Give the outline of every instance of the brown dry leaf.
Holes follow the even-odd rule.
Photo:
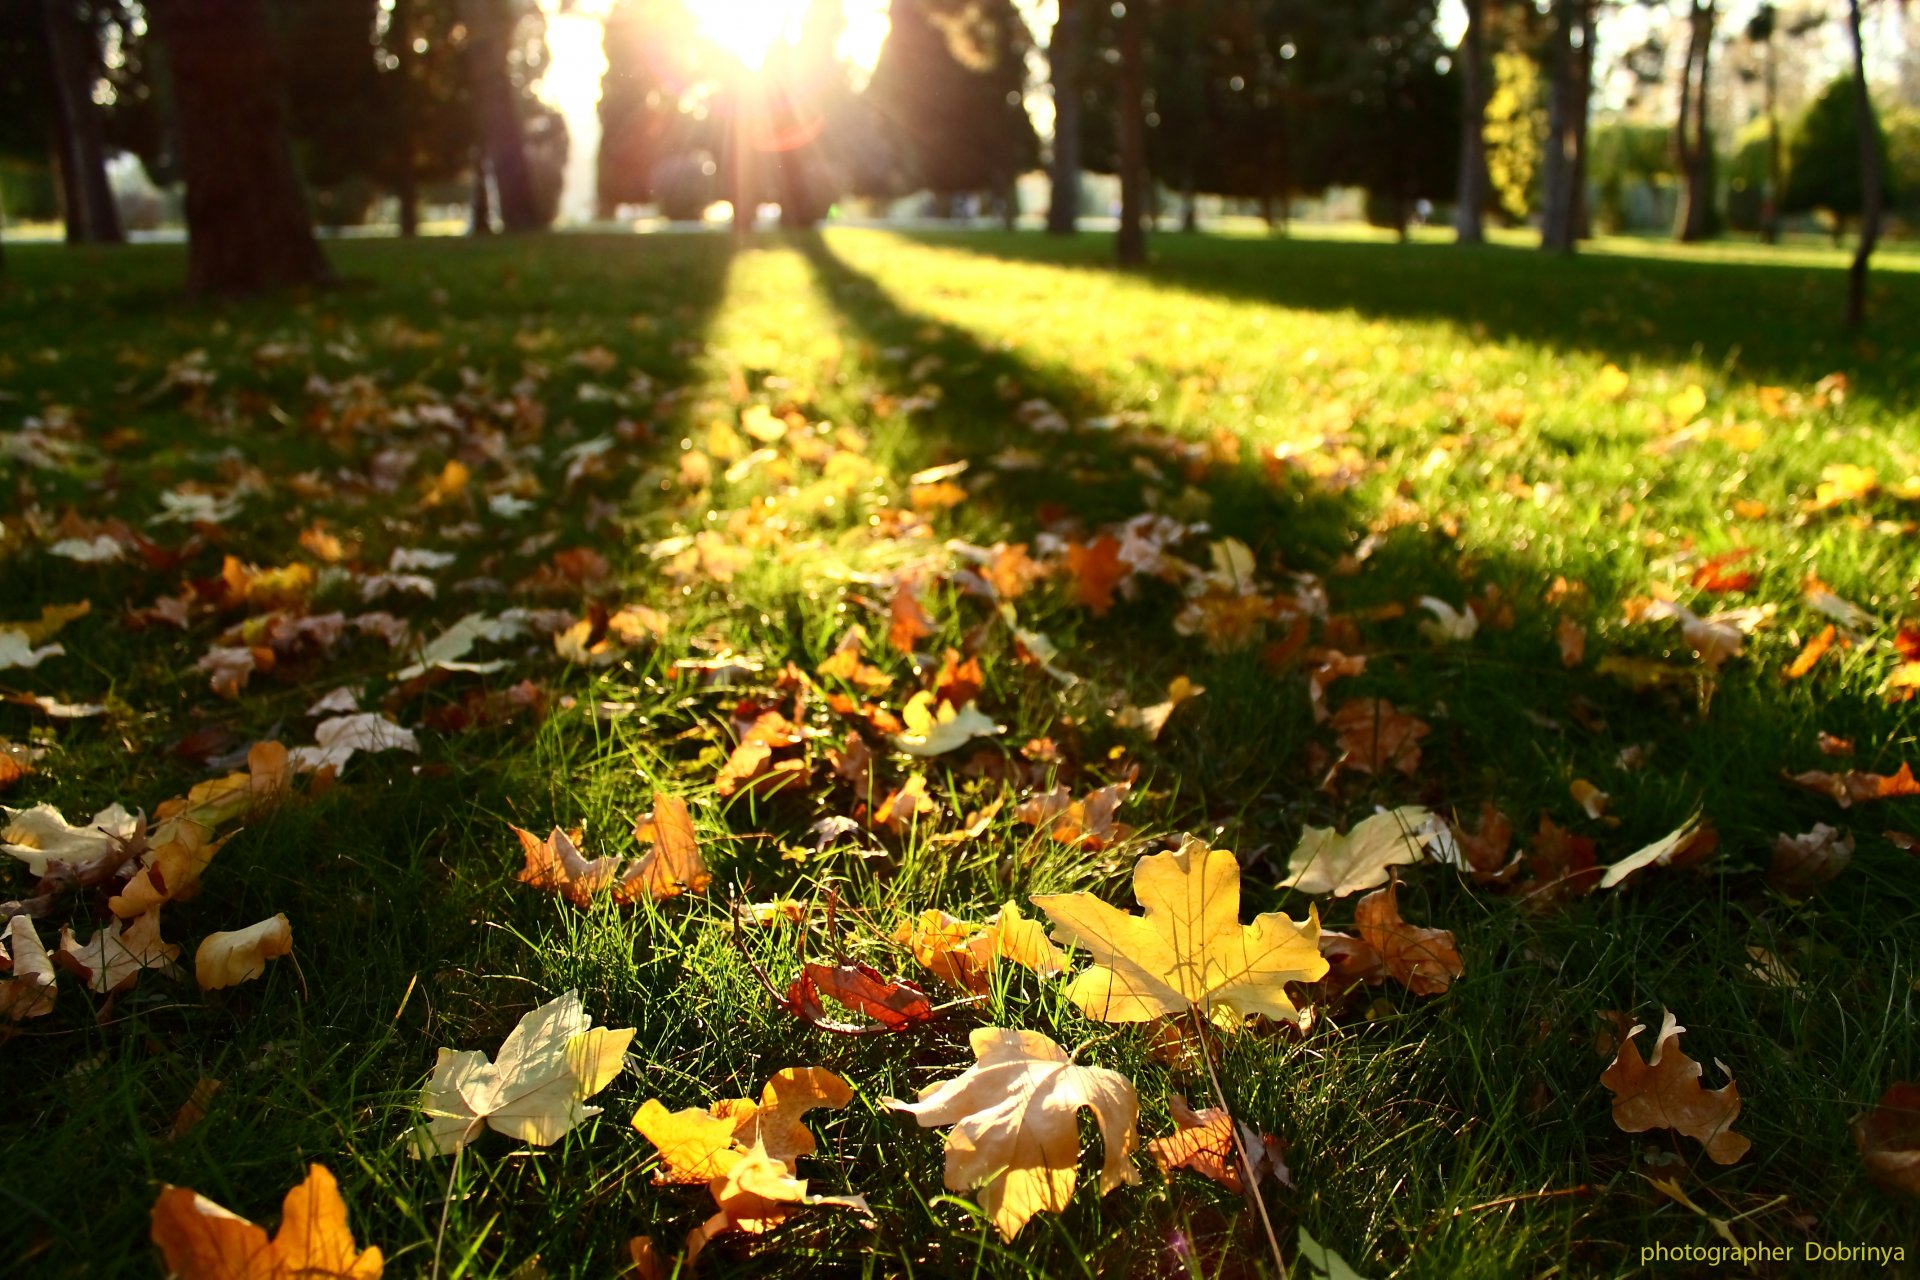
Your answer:
[[[1316,723],[1325,721],[1329,714],[1325,702],[1325,690],[1335,679],[1356,677],[1364,673],[1367,663],[1366,655],[1348,655],[1335,649],[1314,650],[1309,656],[1314,663],[1308,678],[1310,703]]]
[[[1082,800],[1073,800],[1063,783],[1051,792],[1038,793],[1022,803],[1015,811],[1015,820],[1024,824],[1047,827],[1050,838],[1059,843],[1097,851],[1126,840],[1134,829],[1115,820],[1118,810],[1131,788],[1130,781],[1121,781],[1092,791]]]
[[[1586,628],[1573,618],[1563,615],[1557,623],[1555,634],[1563,665],[1568,668],[1578,667],[1584,660],[1588,637]]]
[[[1464,975],[1464,964],[1450,931],[1414,926],[1402,920],[1397,903],[1397,883],[1391,884],[1362,898],[1355,907],[1356,930],[1362,940],[1379,954],[1385,971],[1408,987],[1415,995],[1435,995],[1447,991],[1453,979]]]
[[[1399,711],[1387,699],[1350,699],[1332,715],[1331,724],[1343,754],[1337,766],[1374,776],[1393,768],[1410,777],[1418,768],[1421,758],[1420,741],[1430,733],[1430,726],[1417,718]]]
[[[946,702],[956,707],[962,706],[976,699],[984,684],[985,677],[977,654],[961,662],[959,651],[949,648],[944,653],[941,665],[933,682],[932,692],[936,701]]]
[[[202,990],[222,989],[263,976],[268,960],[291,954],[292,936],[290,923],[285,914],[277,914],[245,929],[209,935],[197,949],[195,959],[195,979]]]
[[[1920,1197],[1920,1084],[1896,1082],[1887,1089],[1874,1109],[1855,1123],[1853,1130],[1856,1143],[1871,1176],[1886,1189],[1914,1197]]]
[[[180,947],[161,940],[158,909],[132,919],[98,929],[92,940],[83,945],[77,942],[71,927],[63,927],[56,962],[85,981],[90,989],[99,994],[110,994],[131,987],[145,968],[164,969],[179,957]]]
[[[0,942],[0,971],[10,976],[0,983],[0,1016],[15,1021],[46,1015],[52,1010],[57,992],[54,968],[29,915],[21,914],[12,917]]]
[[[1750,1149],[1751,1142],[1731,1129],[1742,1108],[1737,1088],[1723,1064],[1720,1069],[1730,1077],[1727,1086],[1710,1092],[1700,1085],[1703,1067],[1680,1051],[1677,1038],[1685,1032],[1671,1011],[1665,1011],[1651,1060],[1643,1060],[1634,1038],[1646,1027],[1637,1024],[1628,1031],[1613,1062],[1601,1076],[1601,1083],[1615,1095],[1612,1107],[1615,1122],[1624,1132],[1637,1133],[1659,1128],[1671,1129],[1701,1142],[1714,1162],[1725,1166],[1736,1162]]]
[[[151,1235],[166,1262],[166,1270],[179,1280],[379,1280],[384,1264],[379,1248],[358,1249],[351,1234],[345,1206],[332,1175],[321,1164],[310,1165],[306,1180],[285,1196],[280,1228],[271,1241],[261,1228],[186,1188],[166,1186],[151,1211]]]
[[[1823,771],[1810,771],[1788,776],[1788,780],[1799,786],[1832,797],[1843,809],[1859,803],[1892,798],[1920,796],[1920,782],[1915,779],[1909,764],[1903,763],[1894,775],[1881,775],[1855,770],[1837,774]]]
[[[1001,600],[1010,601],[1022,596],[1030,585],[1047,574],[1047,568],[1031,557],[1026,543],[999,544],[993,549],[993,558],[981,571]]]
[[[1831,757],[1853,755],[1857,747],[1853,740],[1835,735],[1821,730],[1817,735],[1816,746],[1821,754]]]
[[[1805,677],[1832,647],[1836,640],[1837,628],[1830,623],[1823,630],[1807,641],[1801,650],[1783,672],[1783,679],[1796,680]]]
[[[1121,542],[1111,534],[1100,534],[1090,545],[1075,541],[1070,543],[1067,550],[1067,566],[1074,583],[1073,598],[1097,616],[1104,616],[1112,607],[1116,588],[1131,575],[1131,567],[1120,559]]]
[[[188,1098],[177,1111],[170,1126],[165,1140],[169,1142],[178,1141],[202,1121],[215,1096],[223,1086],[223,1081],[202,1075],[196,1083]]]
[[[34,763],[43,750],[24,743],[16,743],[0,737],[0,792],[4,792],[25,777],[33,775],[36,771]]]
[[[1571,785],[1570,790],[1572,797],[1592,819],[1599,819],[1604,816],[1610,804],[1611,797],[1589,781],[1577,778]]]
[[[917,597],[916,586],[912,580],[904,579],[897,586],[889,607],[890,619],[888,634],[889,644],[900,653],[911,656],[916,642],[934,633],[935,627]]]
[[[1480,883],[1494,883],[1511,879],[1520,866],[1521,854],[1509,855],[1514,833],[1512,824],[1499,809],[1489,802],[1483,802],[1477,830],[1470,831],[1458,823],[1452,824],[1455,843],[1461,851],[1471,878]]]
[[[1177,1128],[1172,1134],[1147,1141],[1146,1150],[1164,1176],[1181,1167],[1211,1179],[1237,1194],[1243,1191],[1245,1182],[1233,1135],[1234,1121],[1227,1110],[1209,1107],[1195,1112],[1180,1093],[1169,1096],[1169,1110]],[[1291,1186],[1291,1175],[1284,1161],[1285,1143],[1241,1123],[1240,1137],[1257,1179],[1271,1173],[1281,1184]]]
[[[1223,1027],[1237,1029],[1255,1013],[1301,1026],[1305,1017],[1284,990],[1288,982],[1317,982],[1329,967],[1318,951],[1319,920],[1315,908],[1300,922],[1277,912],[1257,916],[1250,926],[1240,924],[1240,867],[1232,854],[1188,835],[1178,851],[1143,856],[1136,862],[1132,888],[1143,915],[1128,914],[1089,893],[1034,897],[1033,903],[1055,923],[1054,941],[1086,946],[1095,964],[1073,979],[1065,994],[1091,1019],[1113,1022],[1140,1022],[1197,1011]]]
[[[713,878],[700,852],[690,813],[683,799],[655,791],[653,812],[635,824],[635,839],[652,846],[621,879],[615,897],[620,901],[637,901],[642,894],[659,901],[686,892],[702,893]]]
[[[1846,868],[1856,847],[1853,838],[1824,823],[1817,823],[1811,830],[1798,836],[1778,835],[1774,843],[1774,853],[1767,874],[1768,883],[1783,892],[1803,897],[1835,878]]]
[[[1040,1032],[981,1027],[969,1035],[976,1063],[958,1077],[923,1088],[914,1104],[887,1098],[886,1105],[914,1116],[922,1127],[955,1126],[947,1141],[944,1184],[952,1192],[977,1190],[980,1205],[1005,1240],[1012,1240],[1036,1212],[1064,1210],[1075,1186],[1079,1151],[1077,1113],[1082,1106],[1094,1110],[1106,1155],[1099,1182],[1102,1194],[1139,1179],[1130,1159],[1137,1145],[1138,1098],[1132,1083],[1114,1071],[1077,1065],[1060,1046]]]

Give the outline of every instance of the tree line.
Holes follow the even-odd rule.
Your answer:
[[[1534,192],[1543,249],[1568,253],[1590,232],[1597,31],[1607,11],[1679,7],[1678,76],[1661,27],[1617,67],[1676,98],[1668,150],[1679,191],[1675,234],[1694,241],[1717,231],[1717,146],[1710,124],[1717,51],[1729,38],[1721,0],[1465,0],[1465,31],[1449,46],[1434,0],[1060,0],[1051,30],[1031,32],[1015,0],[890,0],[890,30],[865,85],[840,58],[841,0],[814,0],[754,71],[702,37],[685,0],[617,0],[606,17],[597,202],[603,216],[631,203],[690,218],[725,197],[744,233],[761,203],[777,203],[783,225],[813,226],[841,199],[929,192],[935,209],[1017,212],[1015,180],[1044,163],[1052,180],[1046,229],[1072,235],[1083,213],[1083,173],[1115,175],[1120,192],[1117,261],[1143,263],[1158,192],[1173,192],[1190,227],[1201,193],[1249,201],[1278,223],[1295,198],[1337,185],[1364,189],[1369,219],[1405,232],[1419,209],[1450,205],[1459,242],[1483,242],[1489,216],[1522,212]],[[358,221],[377,195],[395,200],[402,235],[417,231],[423,199],[464,199],[473,230],[537,231],[554,221],[569,141],[564,120],[535,93],[548,62],[543,21],[534,0],[19,0],[0,13],[0,156],[50,156],[71,241],[109,243],[122,237],[105,170],[110,152],[132,152],[158,183],[185,182],[191,291],[232,295],[328,278],[312,224]],[[1781,211],[1815,201],[1860,225],[1847,314],[1860,322],[1868,264],[1889,192],[1887,146],[1865,78],[1861,0],[1846,0],[1851,73],[1819,100],[1798,136],[1813,149],[1786,157],[1772,81],[1780,43],[1808,35],[1817,21],[1751,4],[1737,33],[1766,70],[1766,140],[1736,157],[1765,196],[1761,230],[1776,235]],[[1027,105],[1043,94],[1054,110],[1050,144],[1043,149]]]

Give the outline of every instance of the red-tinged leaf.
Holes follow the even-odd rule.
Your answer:
[[[1119,559],[1121,544],[1112,534],[1102,534],[1090,544],[1070,543],[1068,549],[1068,568],[1074,580],[1074,599],[1087,607],[1097,616],[1106,614],[1112,607],[1115,590],[1130,573],[1130,568]]]
[[[1825,655],[1834,644],[1837,633],[1835,625],[1829,624],[1819,633],[1810,639],[1783,673],[1784,679],[1793,680],[1805,677]]]
[[[1758,574],[1750,570],[1734,571],[1731,567],[1754,555],[1754,548],[1749,547],[1734,550],[1712,558],[1702,564],[1692,575],[1691,584],[1697,589],[1713,593],[1748,592],[1758,583]]]
[[[898,586],[891,601],[888,640],[893,648],[903,654],[911,655],[918,640],[934,633],[934,625],[919,602],[912,582],[903,580]]]
[[[1854,1124],[1854,1136],[1864,1161],[1875,1180],[1888,1189],[1920,1198],[1920,1084],[1896,1082],[1888,1088],[1874,1109]]]
[[[1897,633],[1894,640],[1895,649],[1903,662],[1913,662],[1920,661],[1920,627],[1903,626]]]
[[[1895,847],[1911,854],[1920,854],[1920,836],[1896,830],[1887,830],[1883,834]]]
[[[1897,773],[1888,776],[1855,770],[1839,773],[1812,771],[1787,776],[1790,782],[1812,791],[1830,796],[1843,808],[1859,803],[1892,798],[1920,796],[1920,780],[1916,780],[1909,764],[1903,763]]]
[[[870,966],[856,961],[833,966],[808,962],[789,990],[787,1001],[790,1009],[803,1020],[830,1030],[849,1029],[826,1018],[819,997],[823,995],[865,1016],[887,1031],[907,1031],[931,1022],[936,1014],[927,993],[905,980],[890,981]]]
[[[1821,754],[1833,757],[1850,755],[1854,753],[1856,746],[1852,739],[1847,738],[1821,731],[1817,738],[1817,747]]]
[[[1530,898],[1540,902],[1587,893],[1596,888],[1605,871],[1597,864],[1596,847],[1592,839],[1569,833],[1544,816],[1530,846],[1529,854],[1534,875],[1523,887]]]

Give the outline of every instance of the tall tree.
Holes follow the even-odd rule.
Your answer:
[[[1592,86],[1593,48],[1596,21],[1594,0],[1555,0],[1549,54],[1550,89],[1542,181],[1543,197],[1541,248],[1566,254],[1573,251],[1580,236],[1584,196],[1586,143]]]
[[[1117,160],[1121,192],[1119,222],[1115,243],[1116,261],[1123,267],[1142,266],[1147,261],[1146,220],[1151,177],[1147,165],[1146,128],[1146,60],[1145,37],[1148,0],[1125,0],[1118,31],[1118,90],[1116,101]]]
[[[521,15],[517,0],[463,0],[467,30],[467,57],[480,147],[493,180],[503,227],[510,232],[533,231],[541,228],[525,144],[524,125],[508,65]]]
[[[695,116],[681,108],[687,89],[722,74],[715,53],[701,42],[685,0],[618,0],[606,19],[602,48],[607,61],[598,108],[602,131],[597,163],[596,204],[601,218],[612,217],[616,206],[657,200],[656,171],[675,158],[702,149],[717,152],[722,149],[711,113]]]
[[[1852,54],[1857,144],[1861,177],[1861,230],[1855,256],[1850,267],[1846,320],[1847,328],[1857,331],[1865,322],[1870,259],[1878,240],[1884,199],[1885,139],[1881,132],[1866,77],[1860,0],[1848,0],[1848,18]]]
[[[1046,229],[1052,235],[1074,235],[1081,204],[1082,66],[1086,48],[1087,8],[1091,0],[1058,0],[1058,13],[1048,48],[1049,77],[1055,118],[1049,169],[1050,185]]]
[[[91,5],[84,0],[39,0],[53,88],[55,134],[65,199],[66,229],[68,243],[116,243],[125,239],[108,181],[100,115],[92,94],[101,62],[100,30]]]
[[[1682,242],[1696,242],[1707,238],[1717,230],[1714,209],[1714,154],[1709,120],[1711,57],[1717,19],[1717,0],[1688,0],[1688,41],[1681,70],[1679,108],[1674,133],[1676,158],[1681,176],[1681,196],[1675,219],[1675,237]]]
[[[1485,138],[1486,111],[1490,90],[1487,36],[1489,9],[1498,0],[1465,0],[1467,23],[1457,52],[1462,100],[1461,126],[1454,226],[1458,243],[1479,244],[1484,242],[1484,212],[1490,187]]]
[[[1775,244],[1779,239],[1783,151],[1778,105],[1778,74],[1776,36],[1778,29],[1778,10],[1770,0],[1762,0],[1751,16],[1745,31],[1746,40],[1759,48],[1762,64],[1760,71],[1763,88],[1763,108],[1766,126],[1767,178],[1761,213],[1761,235],[1764,243]]]
[[[186,180],[186,212],[189,236],[188,291],[197,296],[235,296],[289,286],[322,284],[332,276],[313,234],[301,184],[294,163],[264,0],[151,0],[151,13],[168,53],[180,157]]]
[[[1005,201],[1017,176],[1038,162],[1038,141],[1024,107],[1025,56],[1031,40],[1012,0],[891,0],[889,31],[863,98],[892,139],[896,159],[895,188],[901,192],[924,188],[933,192],[940,207],[951,208],[955,196],[975,192]]]

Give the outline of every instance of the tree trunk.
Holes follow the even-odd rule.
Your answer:
[[[90,94],[98,55],[97,34],[77,13],[73,0],[40,0],[49,59],[59,143],[60,173],[64,189],[67,243],[123,243],[124,235],[107,177],[99,114]]]
[[[1048,52],[1055,120],[1050,175],[1050,194],[1046,228],[1049,234],[1074,235],[1080,206],[1081,128],[1080,62],[1083,56],[1086,7],[1088,0],[1059,0],[1059,13]]]
[[[1848,19],[1851,38],[1861,181],[1861,215],[1859,241],[1849,273],[1846,321],[1849,330],[1859,330],[1865,322],[1870,259],[1878,239],[1884,194],[1878,124],[1865,73],[1860,0],[1848,0]]]
[[[418,95],[416,83],[418,56],[414,48],[413,0],[394,0],[391,15],[398,81],[393,125],[395,154],[395,193],[398,205],[399,234],[405,239],[418,235],[419,219],[416,118]]]
[[[1017,230],[1020,205],[1017,176],[1009,175],[1001,182],[999,196],[1003,229],[1009,232]]]
[[[1769,33],[1765,46],[1764,91],[1767,122],[1768,182],[1763,208],[1761,233],[1763,242],[1770,245],[1778,243],[1780,232],[1779,202],[1783,188],[1783,166],[1782,141],[1778,111],[1777,47],[1773,34]]]
[[[1197,206],[1196,180],[1193,168],[1190,166],[1182,198],[1182,207],[1181,230],[1186,233],[1196,233],[1199,229]]]
[[[293,159],[263,0],[153,0],[148,9],[168,57],[186,198],[185,207],[189,236],[188,291],[195,296],[236,296],[284,287],[328,283],[332,274],[313,234],[302,186]]]
[[[1490,0],[1466,0],[1467,25],[1459,50],[1463,101],[1455,226],[1457,243],[1477,244],[1484,243],[1484,210],[1490,185],[1484,134],[1487,99],[1486,6]]]
[[[467,63],[479,135],[493,175],[503,228],[510,233],[541,229],[524,144],[524,134],[507,60],[514,22],[505,0],[462,0],[469,33]]]
[[[735,242],[747,242],[755,230],[758,203],[756,166],[750,136],[751,124],[750,91],[743,76],[735,83],[729,132],[727,164],[727,188],[731,214],[730,233]]]
[[[1572,209],[1571,217],[1573,238],[1578,242],[1592,237],[1591,214],[1588,198],[1588,144],[1597,39],[1597,0],[1581,0],[1581,25],[1582,41],[1577,60],[1579,82],[1577,100],[1580,105],[1573,122]]]
[[[1144,111],[1145,71],[1144,29],[1146,0],[1128,0],[1120,19],[1118,92],[1116,104],[1119,178],[1121,189],[1120,223],[1116,238],[1116,260],[1123,268],[1146,264],[1146,186],[1148,182]]]
[[[488,168],[484,147],[476,147],[473,166],[473,183],[471,199],[469,235],[477,237],[488,236],[493,233],[491,199]]]
[[[1574,34],[1579,18],[1576,11],[1581,0],[1555,0],[1551,36],[1547,52],[1549,87],[1546,136],[1543,143],[1542,170],[1542,219],[1540,248],[1547,251],[1565,253],[1573,251],[1573,193],[1572,118],[1577,109]]]
[[[1708,128],[1711,48],[1716,18],[1716,0],[1694,0],[1689,17],[1690,37],[1682,78],[1679,116],[1676,128],[1676,154],[1681,168],[1682,188],[1675,224],[1676,239],[1690,243],[1706,239],[1713,232],[1713,158]]]

